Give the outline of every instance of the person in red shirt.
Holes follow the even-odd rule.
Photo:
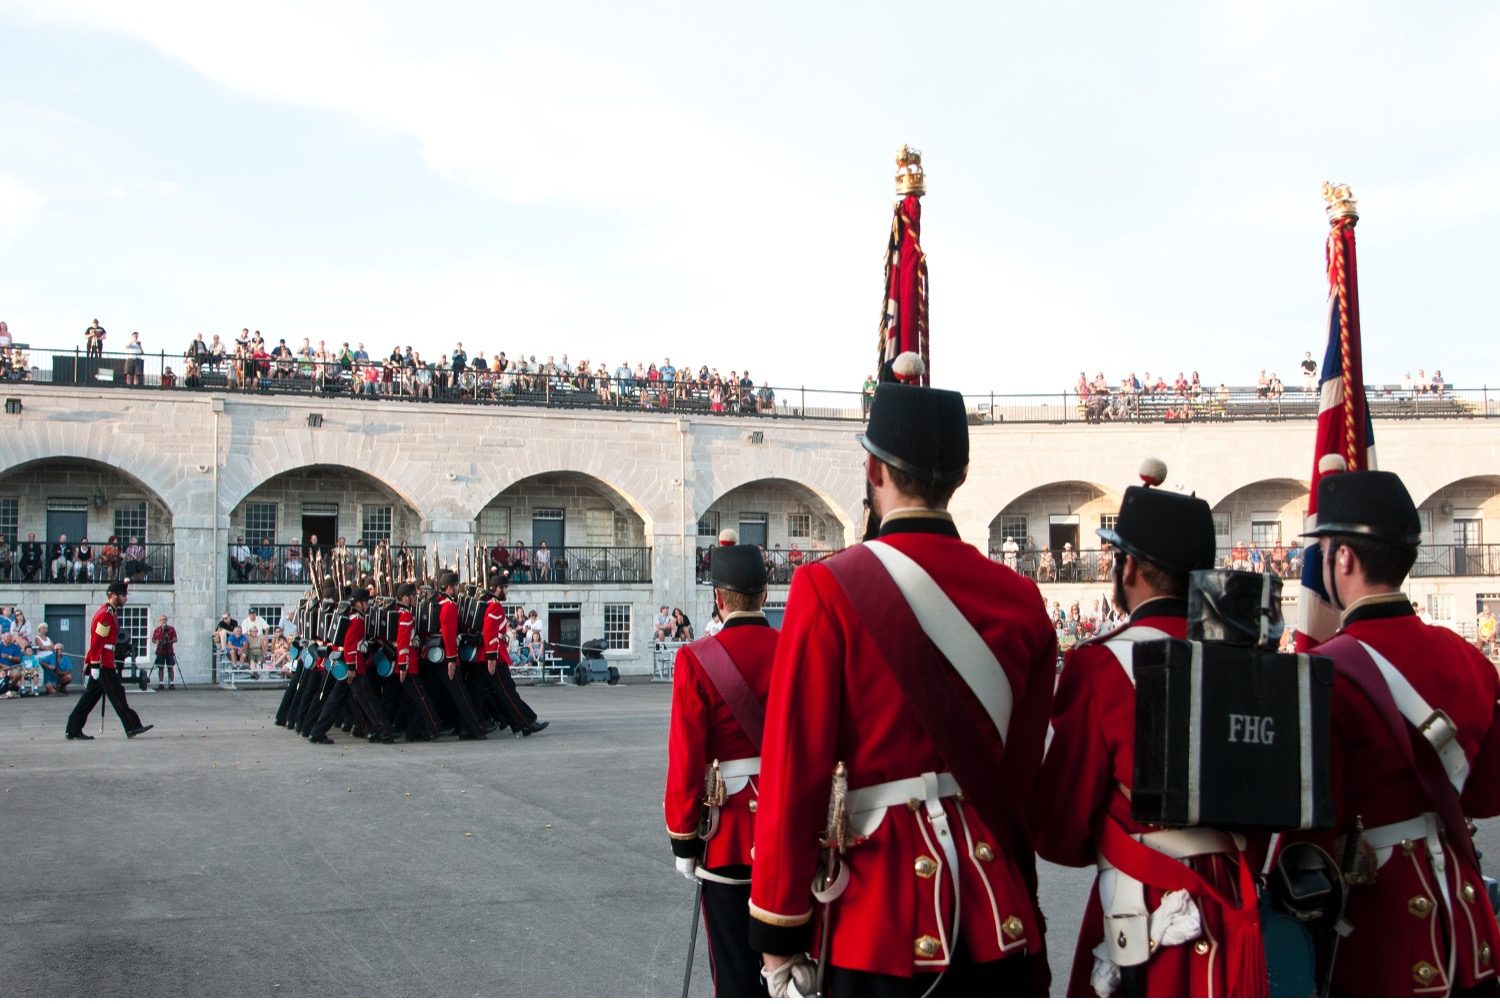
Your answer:
[[[177,640],[177,631],[169,624],[167,616],[164,614],[159,617],[157,627],[153,630],[151,639],[155,652],[155,666],[158,672],[158,681],[155,690],[162,691],[164,677],[166,689],[175,689],[175,673],[177,665],[175,654],[175,644]]]
[[[1416,509],[1399,476],[1385,470],[1326,474],[1319,482],[1315,527],[1306,535],[1320,539],[1324,588],[1343,621],[1339,634],[1313,650],[1334,660],[1330,776],[1335,812],[1333,831],[1298,837],[1321,843],[1337,861],[1354,861],[1342,924],[1323,947],[1330,994],[1361,997],[1496,995],[1500,937],[1473,848],[1467,819],[1500,816],[1500,677],[1471,644],[1445,628],[1423,624],[1400,589],[1416,560],[1422,530]]]
[[[861,442],[869,454],[865,468],[875,539],[798,569],[793,576],[767,703],[751,892],[751,944],[761,951],[772,996],[823,989],[831,996],[1003,995],[1047,993],[1048,975],[1033,853],[1019,820],[1024,794],[1030,792],[1047,732],[1055,676],[1056,638],[1036,585],[963,541],[946,506],[966,477],[969,454],[967,415],[957,392],[889,382],[879,385]],[[820,989],[807,953],[814,946],[827,985]],[[822,847],[831,814],[840,854]]]
[[[760,958],[748,945],[749,899],[753,834],[765,710],[778,634],[760,611],[766,596],[767,573],[759,548],[749,545],[720,546],[712,550],[710,573],[716,609],[725,621],[721,631],[680,648],[675,657],[664,810],[668,834],[679,872],[702,883],[702,907],[716,997],[756,997],[766,995],[759,976]]]
[[[1101,849],[1120,836],[1188,866],[1231,902],[1239,901],[1239,853],[1230,834],[1200,827],[1166,832],[1132,819],[1129,791],[1134,783],[1136,700],[1132,667],[1134,642],[1186,636],[1189,575],[1214,566],[1215,540],[1211,510],[1204,500],[1155,488],[1165,477],[1165,466],[1148,460],[1141,473],[1148,486],[1126,488],[1116,527],[1096,531],[1117,553],[1112,569],[1115,606],[1130,614],[1126,626],[1083,643],[1068,653],[1054,699],[1053,732],[1026,818],[1040,856],[1068,867],[1099,867],[1079,934],[1068,992],[1070,996],[1231,996],[1265,994],[1265,986],[1238,986],[1239,970],[1230,966],[1228,918],[1217,902],[1173,888],[1158,888]],[[1259,931],[1236,931],[1255,941]]]
[[[406,735],[408,741],[423,741],[436,739],[441,729],[421,682],[421,658],[414,639],[415,619],[413,609],[416,587],[411,583],[401,583],[395,587],[394,596],[398,612],[398,624],[394,644],[395,650],[394,667],[402,693],[408,705]]]
[[[130,707],[116,669],[114,648],[119,634],[118,611],[125,604],[129,585],[121,580],[109,584],[106,590],[106,600],[92,618],[89,629],[89,638],[85,660],[85,670],[89,681],[68,719],[65,731],[66,739],[90,740],[94,737],[82,732],[88,717],[101,698],[106,696],[118,715],[128,737],[133,738],[149,730],[154,726],[142,724],[140,718]]]
[[[481,694],[487,693],[498,721],[510,727],[513,733],[527,737],[548,727],[549,722],[540,719],[518,692],[511,673],[507,639],[508,623],[504,607],[507,592],[505,575],[496,568],[489,578],[489,591],[484,598],[485,606],[481,641],[488,674],[480,677]],[[484,702],[476,700],[476,707]]]
[[[445,660],[446,670],[438,670],[435,674],[440,686],[445,689],[457,715],[456,727],[461,739],[486,739],[490,730],[477,715],[460,674],[459,641],[459,612],[456,598],[459,580],[456,572],[445,569],[439,571],[437,579],[439,611],[439,625]]]

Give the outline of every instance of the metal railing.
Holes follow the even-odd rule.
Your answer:
[[[1001,549],[992,549],[988,555],[994,561],[1008,564],[1022,574],[1039,582],[1108,582],[1112,572],[1113,552],[1107,549],[1073,551],[1065,549],[1022,550],[1009,557]],[[1479,545],[1420,545],[1418,558],[1410,574],[1411,578],[1500,576],[1500,544]],[[1271,572],[1289,581],[1300,578],[1302,567],[1301,548],[1286,548],[1279,553],[1273,548],[1246,548],[1218,548],[1215,567],[1257,572]]]
[[[552,585],[638,584],[652,582],[652,547],[569,547],[543,552],[538,548],[509,549],[510,585]]]
[[[92,557],[81,558],[71,546],[67,554],[56,554],[52,543],[39,543],[35,552],[24,543],[0,551],[0,582],[39,585],[104,584],[122,578],[128,578],[135,583],[173,583],[175,571],[175,544],[154,544],[138,545],[139,551],[128,547],[118,554],[106,555],[104,545],[92,545]]]
[[[1421,545],[1418,549],[1418,557],[1411,573],[1412,577],[1500,576],[1500,545],[1493,544],[1475,545]]]
[[[805,550],[772,548],[764,551],[768,585],[784,585],[789,583],[797,567],[822,560],[836,553],[836,549],[819,549]],[[697,547],[695,563],[697,585],[710,584],[710,557],[713,547]]]
[[[0,382],[30,382],[92,387],[117,386],[182,391],[377,399],[772,418],[864,421],[871,397],[862,391],[762,385],[750,387],[684,376],[669,381],[617,377],[611,374],[482,372],[399,365],[379,359],[362,362],[318,362],[308,359],[243,359],[207,352],[190,359],[179,353],[132,354],[115,352],[90,355],[83,349],[17,348],[21,365],[12,367],[0,353]],[[1198,389],[1007,394],[965,394],[964,398],[972,423],[1170,423],[1216,421],[1273,421],[1316,418],[1319,398],[1298,386],[1276,393],[1252,385]],[[1500,418],[1500,394],[1491,394],[1486,386],[1459,389],[1450,385],[1418,391],[1397,385],[1366,385],[1371,414],[1376,419],[1447,418]]]
[[[333,575],[339,561],[344,565],[338,572],[349,582],[374,571],[374,555],[369,549],[357,547],[319,547],[316,553],[305,545],[236,544],[229,545],[226,551],[228,584],[307,585],[319,568],[326,575]],[[398,579],[411,580],[422,574],[426,549],[422,546],[398,546],[391,548],[390,556]]]

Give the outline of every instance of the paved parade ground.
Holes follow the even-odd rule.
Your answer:
[[[677,996],[680,991],[693,887],[674,872],[660,814],[670,688],[659,685],[528,688],[526,697],[553,726],[528,739],[497,733],[488,741],[382,746],[337,736],[337,747],[317,747],[271,724],[280,691],[129,693],[152,733],[128,741],[112,717],[98,742],[66,742],[62,728],[71,700],[35,698],[0,703],[0,843],[6,850],[0,900],[10,938],[0,962],[0,986],[7,995]],[[1056,992],[1063,986],[1089,875],[1042,867]],[[693,994],[710,994],[706,950],[700,939]]]

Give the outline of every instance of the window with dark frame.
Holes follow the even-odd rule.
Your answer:
[[[367,505],[363,507],[361,525],[361,536],[368,546],[380,541],[389,542],[392,535],[393,507],[389,505]]]
[[[114,509],[113,534],[117,537],[121,547],[127,546],[131,537],[137,538],[142,545],[147,544],[147,509],[145,501],[118,503]]]
[[[604,604],[604,636],[607,648],[615,650],[628,650],[632,648],[631,625],[631,604]]]
[[[278,507],[276,503],[264,502],[251,502],[244,505],[244,531],[247,543],[252,542],[255,546],[268,537],[273,543],[277,543],[278,523]]]

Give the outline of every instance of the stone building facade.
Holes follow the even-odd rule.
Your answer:
[[[447,559],[480,544],[551,541],[565,566],[512,587],[512,601],[538,610],[554,631],[575,638],[609,637],[609,661],[626,674],[650,672],[653,616],[658,606],[681,607],[701,626],[710,612],[711,590],[697,581],[699,552],[725,526],[768,545],[814,553],[852,543],[862,523],[864,453],[853,439],[854,421],[611,412],[127,389],[90,390],[29,384],[13,392],[21,411],[0,415],[0,534],[46,539],[59,520],[82,520],[92,540],[137,525],[165,564],[131,589],[132,625],[167,614],[181,633],[180,655],[193,679],[202,679],[210,662],[210,630],[220,612],[293,605],[303,585],[234,574],[227,555],[239,537],[273,536],[278,546],[303,539],[312,527],[337,537],[405,542]],[[1208,499],[1219,523],[1219,543],[1289,541],[1302,529],[1313,423],[1300,420],[1172,424],[974,424],[971,474],[952,507],[963,537],[998,558],[1006,536],[1032,537],[1036,550],[1070,548],[1094,561],[1098,526],[1109,524],[1144,455],[1160,456],[1169,466],[1168,485]],[[1379,426],[1381,466],[1401,473],[1418,502],[1428,534],[1411,591],[1440,620],[1471,631],[1477,602],[1500,595],[1500,498],[1500,422],[1434,418]],[[20,604],[32,619],[91,608],[103,598],[100,584],[19,582],[0,583],[0,603]],[[1065,604],[1098,598],[1107,587],[1093,575],[1042,583],[1044,594]],[[772,585],[770,603],[785,602],[786,584]]]

